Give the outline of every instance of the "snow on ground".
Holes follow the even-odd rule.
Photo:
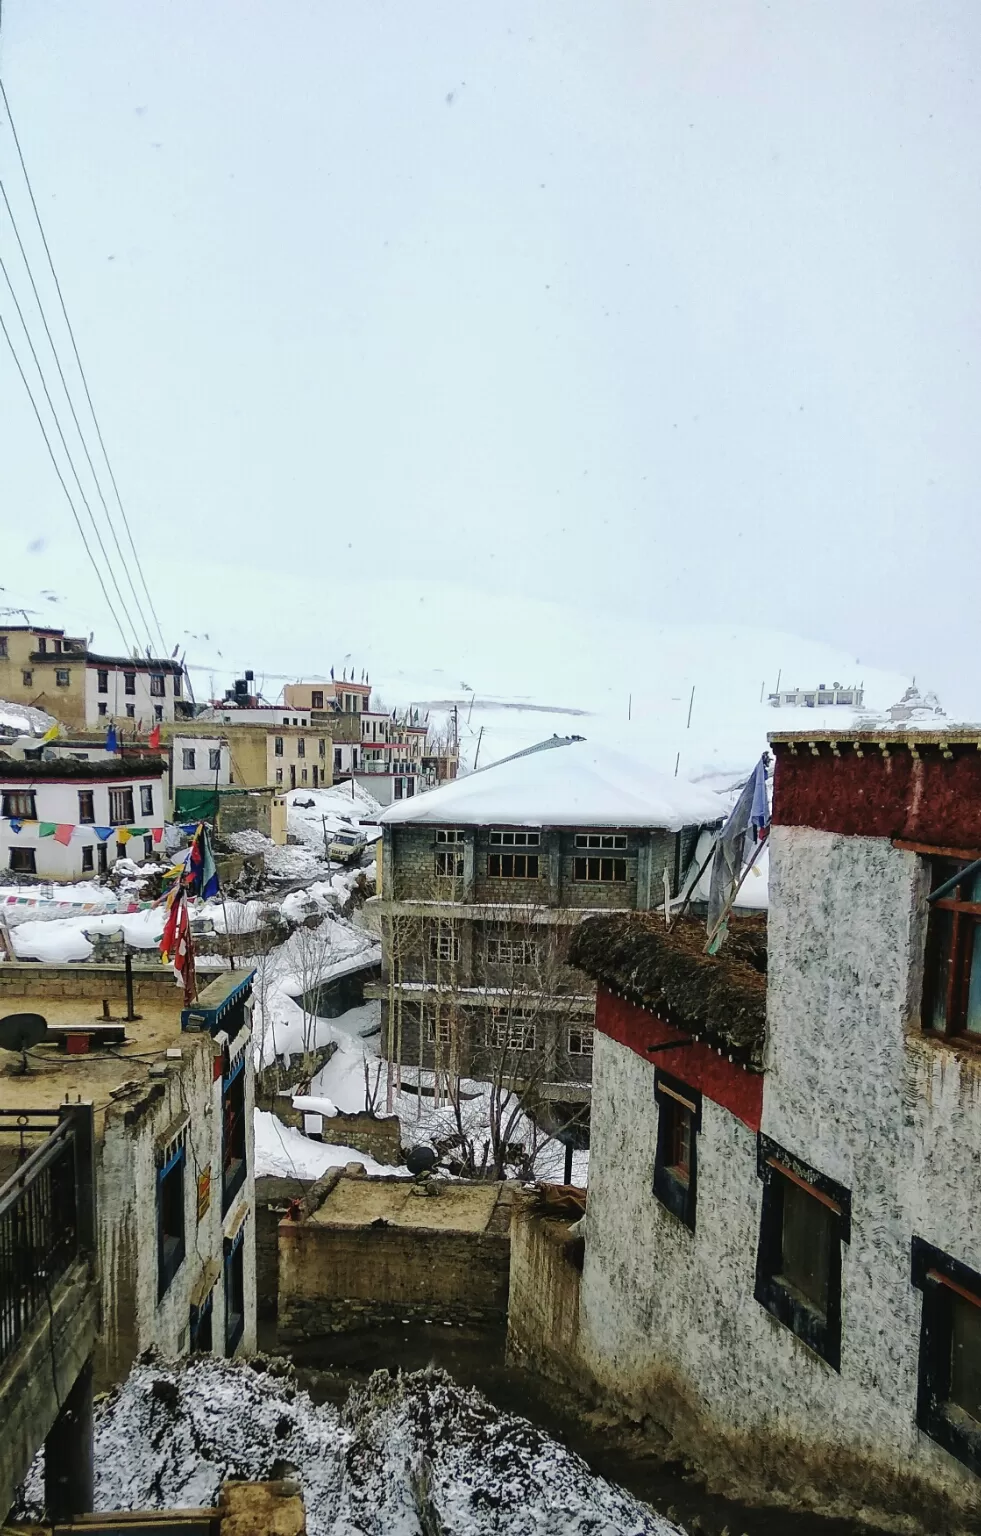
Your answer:
[[[265,874],[275,880],[288,881],[312,880],[323,877],[327,872],[323,854],[322,843],[319,856],[312,846],[278,845],[263,834],[252,829],[225,834],[223,841],[236,852],[245,855],[262,854],[265,866]]]
[[[48,917],[42,909],[23,908],[18,910],[31,913],[29,918],[14,922],[7,916],[16,959],[62,964],[90,959],[94,947],[85,936],[88,932],[120,933],[128,945],[149,952],[159,947],[166,916],[163,904],[128,913],[124,911],[99,912],[75,917],[65,917],[57,904]],[[192,905],[192,919],[210,919],[216,932],[248,933],[261,926],[262,904],[257,902],[241,903],[230,900],[214,900]],[[3,908],[5,916],[18,908]]]
[[[299,1131],[285,1125],[272,1113],[256,1110],[255,1115],[255,1175],[307,1180],[320,1178],[331,1166],[344,1166],[352,1161],[363,1164],[368,1174],[374,1176],[395,1175],[410,1176],[407,1168],[380,1164],[366,1154],[344,1145],[323,1143],[309,1138]]]
[[[307,843],[318,844],[323,849],[325,819],[327,832],[332,833],[343,829],[360,828],[364,819],[373,823],[381,810],[379,803],[359,785],[351,781],[323,789],[300,789],[288,792],[288,832]],[[374,841],[381,835],[377,826],[369,825],[363,828],[367,840]]]
[[[297,1054],[331,1039],[333,1021],[308,1013],[296,999],[319,985],[365,966],[380,963],[381,948],[374,936],[335,915],[327,915],[317,929],[297,928],[283,944],[252,960],[257,972],[254,987],[254,1034],[257,1067],[271,1064],[277,1056]]]
[[[0,699],[0,728],[33,738],[43,736],[55,722],[54,717],[36,707]]]
[[[438,1528],[446,1536],[678,1536],[679,1528],[621,1489],[592,1474],[584,1461],[523,1418],[499,1412],[478,1393],[458,1387],[445,1373],[429,1371],[394,1377],[380,1371],[339,1410],[314,1404],[287,1367],[273,1374],[246,1364],[200,1354],[179,1365],[154,1361],[137,1365],[123,1384],[97,1404],[95,1422],[96,1511],[211,1506],[226,1478],[260,1480],[280,1475],[283,1462],[294,1468],[303,1490],[308,1536],[421,1536]],[[41,1456],[30,1470],[22,1516],[42,1518],[43,1476]]]

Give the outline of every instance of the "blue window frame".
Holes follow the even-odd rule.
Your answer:
[[[184,1188],[186,1160],[185,1148],[183,1144],[171,1152],[158,1170],[157,1177],[158,1301],[166,1293],[185,1256],[185,1233]]]
[[[234,1238],[226,1241],[226,1250],[224,1264],[225,1330],[225,1356],[231,1358],[243,1336],[244,1328],[245,1295],[244,1278],[244,1223]]]
[[[223,1074],[222,1109],[222,1142],[223,1164],[222,1189],[222,1212],[227,1213],[235,1197],[245,1182],[247,1169],[246,1107],[245,1096],[245,1049],[233,1065]]]

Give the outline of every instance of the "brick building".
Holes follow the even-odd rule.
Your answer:
[[[645,908],[664,902],[665,884],[677,894],[702,825],[718,823],[724,808],[716,795],[575,739],[554,740],[384,811],[377,911],[383,922],[382,1049],[389,1059],[489,1079],[502,1052],[511,1052],[517,1079],[533,1074],[545,1098],[587,1100],[592,1063],[593,986],[567,960],[569,936],[586,911]]]

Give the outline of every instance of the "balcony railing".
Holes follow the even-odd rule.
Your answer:
[[[78,1258],[91,1250],[93,1238],[91,1107],[80,1106],[76,1109],[29,1111],[0,1110],[0,1147],[5,1153],[13,1150],[19,1166],[0,1188],[0,1367],[11,1356],[40,1313],[50,1313],[54,1288]]]

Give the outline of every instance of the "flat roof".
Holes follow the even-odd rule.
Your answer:
[[[871,722],[865,726],[860,725],[839,729],[826,725],[819,729],[773,730],[767,734],[770,745],[819,743],[824,745],[845,744],[883,743],[888,746],[934,745],[942,748],[947,745],[965,745],[977,748],[981,745],[981,723],[959,723],[944,727],[924,727],[914,721],[907,724],[883,726]]]
[[[393,1228],[483,1233],[490,1226],[502,1194],[502,1187],[495,1183],[474,1184],[458,1182],[440,1183],[438,1196],[427,1196],[417,1192],[420,1187],[410,1178],[372,1178],[343,1174],[308,1221],[318,1227],[363,1228],[381,1222]]]
[[[53,760],[5,760],[0,756],[0,781],[45,781],[88,780],[94,782],[112,779],[157,779],[163,776],[165,761],[159,756],[139,755],[82,760],[71,757],[60,757]]]

